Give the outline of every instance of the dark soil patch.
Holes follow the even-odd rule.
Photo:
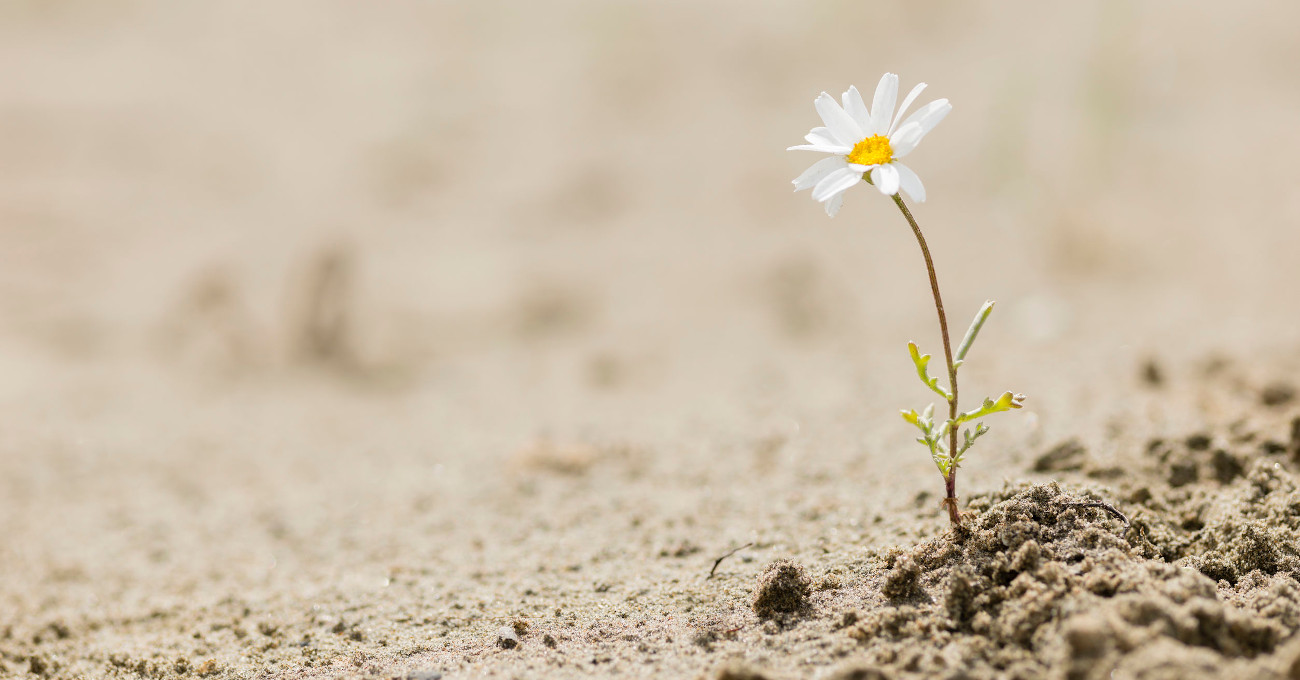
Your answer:
[[[909,549],[882,554],[881,605],[855,615],[843,630],[862,645],[865,658],[848,669],[871,670],[884,678],[1060,678],[1083,680],[1118,678],[1300,678],[1300,561],[1300,491],[1288,466],[1286,447],[1267,446],[1267,438],[1241,432],[1196,433],[1177,442],[1152,441],[1145,462],[1115,484],[1120,507],[1133,521],[1130,527],[1103,509],[1079,504],[1116,500],[1091,491],[1070,491],[1058,483],[1014,485],[971,501],[972,516],[963,526]],[[1097,467],[1080,444],[1070,441],[1036,460],[1037,470],[1072,470],[1087,479]]]
[[[772,562],[760,575],[753,595],[752,608],[760,618],[771,618],[786,614],[798,613],[808,608],[811,591],[811,580],[806,573],[803,566],[789,560],[783,559]]]
[[[1228,541],[1212,560],[1252,574],[1246,588],[1221,593],[1216,582],[1188,564],[1170,564],[1159,559],[1146,537],[1126,537],[1123,524],[1099,509],[1070,506],[1096,498],[1071,496],[1055,484],[1014,486],[972,504],[981,512],[961,529],[926,542],[895,558],[884,583],[910,582],[914,590],[906,603],[870,611],[848,634],[866,645],[874,665],[908,676],[994,678],[1108,678],[1116,668],[1179,667],[1189,663],[1214,673],[1270,653],[1295,630],[1300,614],[1300,590],[1291,576],[1271,569],[1285,562],[1259,547],[1258,536],[1242,529],[1241,545]],[[1216,522],[1214,536],[1231,530]]]

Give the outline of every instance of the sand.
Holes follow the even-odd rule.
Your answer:
[[[15,2],[0,8],[0,448],[0,676],[53,678],[353,678],[566,677],[811,678],[1300,678],[1300,396],[1300,206],[1295,197],[1295,10],[1251,2],[1225,17],[1217,3],[966,4],[553,2],[289,2],[266,5]],[[954,101],[954,112],[909,159],[931,194],[915,211],[931,242],[952,323],[961,328],[986,298],[999,303],[962,371],[963,405],[1009,389],[1029,395],[1025,410],[994,417],[959,477],[964,529],[952,530],[940,505],[942,480],[897,413],[934,397],[916,381],[905,343],[938,354],[936,320],[916,243],[891,203],[863,188],[833,221],[787,184],[813,157],[782,151],[813,126],[816,93],[869,86],[887,69]]]

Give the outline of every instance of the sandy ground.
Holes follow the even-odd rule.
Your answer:
[[[21,0],[0,5],[0,586],[0,676],[61,678],[644,677],[1075,678],[1299,677],[1299,470],[1300,204],[1294,160],[1300,150],[1297,12],[1278,2],[1120,2],[1077,3],[607,2],[172,3]],[[815,124],[816,93],[870,86],[887,69],[954,101],[955,111],[910,158],[932,197],[915,211],[933,246],[949,311],[960,328],[986,297],[1000,302],[962,374],[966,399],[1011,389],[1030,395],[1025,411],[995,418],[961,475],[968,530],[951,533],[938,505],[942,483],[896,409],[925,406],[904,343],[940,348],[917,245],[888,200],[859,189],[834,221],[787,183],[815,157],[782,151]],[[794,603],[790,613],[751,607],[769,563],[794,561],[767,601]],[[1133,522],[1071,504],[1109,500]]]

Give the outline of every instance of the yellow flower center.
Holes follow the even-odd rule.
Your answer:
[[[893,157],[889,140],[886,136],[876,135],[865,138],[857,143],[847,157],[848,162],[863,165],[875,165],[889,163]]]

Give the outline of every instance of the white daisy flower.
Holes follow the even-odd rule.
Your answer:
[[[894,111],[898,89],[898,76],[887,72],[878,83],[870,111],[855,86],[843,94],[843,107],[824,91],[815,101],[815,107],[826,126],[814,128],[805,138],[810,144],[791,147],[787,150],[814,150],[834,155],[816,163],[793,181],[796,191],[811,188],[813,199],[825,203],[827,213],[833,217],[842,205],[844,192],[862,180],[870,172],[870,181],[885,195],[893,196],[901,190],[918,203],[926,200],[925,190],[917,174],[898,160],[914,150],[922,138],[948,114],[952,108],[947,99],[933,100],[903,121],[902,116],[925,87],[925,83],[918,84],[906,97],[895,116]]]

